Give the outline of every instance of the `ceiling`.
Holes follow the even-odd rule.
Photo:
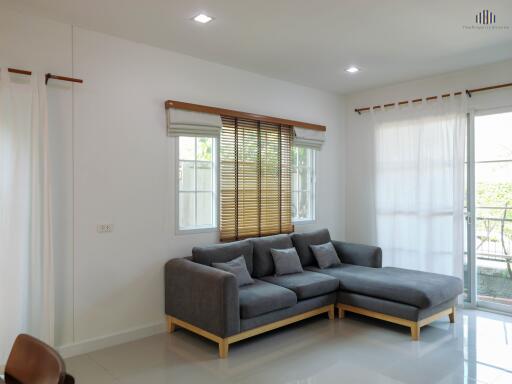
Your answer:
[[[360,0],[112,0],[6,0],[9,4],[29,12],[93,30],[152,45],[272,77],[342,94],[512,58],[512,1],[438,0],[382,0],[378,1]],[[462,27],[475,25],[475,15],[484,7],[495,12],[498,26],[510,26],[497,30],[466,29]],[[216,18],[213,22],[204,25],[193,22],[191,18],[201,12]],[[350,65],[358,65],[362,70],[353,76],[343,70]]]

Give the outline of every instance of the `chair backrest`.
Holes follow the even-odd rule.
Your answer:
[[[63,360],[55,350],[41,341],[29,335],[21,334],[16,338],[5,367],[5,373],[6,379],[11,378],[23,384],[63,384],[66,376],[65,364]]]

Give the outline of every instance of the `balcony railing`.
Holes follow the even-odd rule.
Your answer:
[[[476,250],[477,258],[481,260],[485,260],[508,263],[512,262],[512,219],[508,218],[512,211],[512,207],[505,204],[502,206],[477,206],[476,229]],[[482,211],[488,213],[482,216]]]

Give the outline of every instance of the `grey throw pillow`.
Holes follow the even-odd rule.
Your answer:
[[[219,269],[229,272],[235,275],[238,283],[238,286],[242,286],[255,283],[251,277],[248,271],[245,260],[244,256],[240,256],[232,260],[224,263],[212,263],[212,267]]]
[[[292,247],[293,248],[281,249],[270,249],[274,261],[275,271],[275,275],[279,276],[280,275],[290,274],[297,273],[302,273],[303,269],[298,255],[296,249]]]
[[[341,262],[333,245],[331,241],[327,243],[318,245],[309,245],[316,259],[320,269],[322,269],[341,264]]]

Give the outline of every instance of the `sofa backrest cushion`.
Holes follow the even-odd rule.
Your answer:
[[[195,262],[206,265],[211,266],[213,262],[222,263],[230,261],[242,255],[244,256],[247,268],[250,274],[252,275],[253,269],[253,245],[248,239],[240,241],[203,246],[194,247],[192,250],[192,260]]]
[[[252,277],[260,277],[273,275],[275,269],[273,260],[270,249],[285,249],[292,248],[293,245],[289,235],[285,234],[276,235],[257,238],[251,238],[250,241],[253,245],[253,270]]]
[[[331,241],[331,238],[328,229],[322,229],[316,231],[304,233],[292,233],[291,238],[294,247],[295,247],[300,258],[303,266],[317,266],[316,260],[309,246],[312,245],[318,245],[327,243]]]

